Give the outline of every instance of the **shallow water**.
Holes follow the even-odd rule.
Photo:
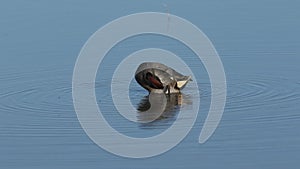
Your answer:
[[[7,2],[0,6],[0,59],[0,168],[203,168],[299,168],[300,143],[300,115],[300,79],[298,74],[300,70],[299,9],[300,4],[296,1],[266,1],[253,2],[232,1],[225,4],[218,2],[180,2],[166,1],[171,12],[192,22],[206,33],[215,46],[223,63],[227,79],[227,101],[222,120],[212,137],[204,144],[198,144],[198,138],[208,111],[210,102],[210,83],[204,67],[199,60],[190,50],[179,42],[166,37],[151,35],[139,36],[127,39],[116,46],[106,57],[97,73],[96,86],[97,103],[112,126],[123,134],[135,137],[149,137],[160,133],[170,127],[176,119],[179,111],[189,112],[196,99],[193,94],[196,89],[192,84],[198,83],[200,95],[200,110],[195,124],[185,139],[173,149],[159,156],[143,159],[132,159],[119,157],[105,151],[92,142],[81,127],[74,110],[72,96],[72,77],[74,65],[80,49],[91,34],[108,22],[121,16],[137,12],[152,11],[165,12],[165,7],[159,2],[136,2],[127,3],[120,1],[104,4],[94,1],[88,3],[68,1],[54,2]],[[118,63],[132,52],[148,47],[159,47],[173,52],[181,57],[189,66],[195,74],[194,80],[184,88],[182,104],[174,103],[164,117],[151,123],[140,124],[129,122],[118,114],[112,103],[110,92],[111,77]],[[137,109],[142,103],[148,93],[132,80],[130,87],[130,100]]]

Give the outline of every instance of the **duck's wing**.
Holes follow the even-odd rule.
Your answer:
[[[141,64],[140,64],[135,73],[136,74],[137,74],[144,71],[145,70],[153,69],[158,70],[160,70],[164,72],[168,72],[166,71],[170,68],[165,65],[157,62],[145,62]]]
[[[179,89],[183,89],[188,82],[191,81],[192,81],[192,80],[191,76],[187,76],[183,75],[180,73],[169,67],[167,71],[166,72],[170,74],[171,76],[172,74],[172,76],[176,82],[176,87]]]
[[[167,76],[173,77],[175,80],[179,80],[187,78],[189,76],[185,76],[181,74],[173,69],[163,64],[156,62],[145,62],[141,64],[140,64],[135,74],[139,74],[138,73],[148,69],[152,69],[157,71],[158,72],[164,72],[170,75]]]

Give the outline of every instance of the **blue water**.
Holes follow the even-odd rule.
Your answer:
[[[300,146],[300,104],[300,33],[299,29],[300,21],[299,2],[295,0],[287,1],[282,0],[276,1],[268,0],[244,1],[236,0],[228,2],[214,1],[197,1],[193,2],[167,1],[144,2],[140,1],[112,1],[104,3],[97,1],[29,1],[11,1],[1,2],[0,11],[0,168],[123,168],[273,168],[299,168]],[[104,60],[103,66],[97,75],[96,84],[97,100],[103,107],[104,114],[111,124],[122,133],[137,137],[154,135],[167,129],[176,118],[179,107],[172,109],[169,117],[147,125],[130,123],[120,117],[113,106],[109,94],[111,76],[117,64],[127,55],[136,50],[148,47],[160,47],[178,54],[192,69],[198,71],[195,75],[199,81],[201,100],[201,108],[196,122],[191,131],[181,143],[170,151],[155,157],[140,159],[123,158],[104,151],[92,142],[81,127],[74,110],[72,99],[72,74],[77,57],[83,45],[92,34],[103,25],[119,17],[133,13],[151,11],[166,12],[166,3],[171,14],[185,18],[200,28],[212,41],[220,56],[226,73],[228,89],[226,107],[220,124],[211,138],[204,144],[198,144],[198,137],[209,108],[210,98],[210,86],[207,74],[203,66],[189,50],[177,41],[159,36],[133,37],[122,42],[113,49]],[[132,81],[130,95],[131,101],[136,107],[148,93]],[[189,102],[193,103],[193,88],[188,85],[183,91]],[[109,56],[115,56],[113,62]]]

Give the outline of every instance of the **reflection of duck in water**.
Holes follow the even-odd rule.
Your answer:
[[[187,96],[180,93],[176,93],[168,95],[155,93],[150,93],[150,95],[149,96],[145,96],[140,102],[138,106],[138,115],[137,117],[139,122],[146,123],[156,120],[174,117],[180,109],[181,104],[191,104],[191,100]]]
[[[191,76],[185,76],[177,72],[171,68],[167,66],[160,63],[150,62],[145,62],[140,65],[137,70],[135,74],[135,78],[138,83],[144,88],[150,92],[158,93],[162,93],[163,92],[168,94],[173,93],[179,93],[181,89],[183,89],[188,82],[190,79],[191,81]]]

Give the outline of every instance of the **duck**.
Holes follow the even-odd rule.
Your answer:
[[[139,65],[135,73],[135,79],[139,85],[140,85],[150,93],[152,92],[157,93],[163,93],[167,94],[178,93],[185,87],[188,82],[192,80],[190,76],[186,76],[179,73],[173,69],[161,63],[155,62],[144,62]]]

